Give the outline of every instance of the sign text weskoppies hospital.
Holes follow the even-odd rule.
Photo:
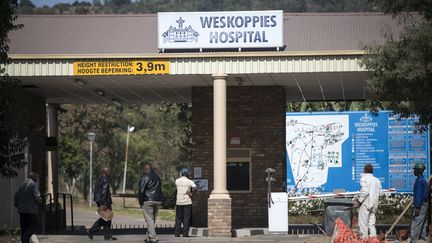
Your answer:
[[[188,49],[211,48],[262,48],[283,47],[283,11],[243,11],[241,12],[180,12],[158,13],[158,45],[159,49]]]

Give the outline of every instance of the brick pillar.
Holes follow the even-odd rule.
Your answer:
[[[232,237],[231,229],[232,231],[232,224],[231,199],[230,197],[224,198],[214,198],[213,199],[211,195],[208,201],[208,228],[210,237]]]

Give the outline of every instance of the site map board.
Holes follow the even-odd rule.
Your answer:
[[[384,111],[377,113],[371,113],[367,111],[356,111],[354,112],[322,112],[286,113],[286,149],[287,171],[287,185],[288,191],[294,191],[303,194],[330,192],[341,189],[348,191],[356,191],[360,189],[359,181],[365,164],[370,162],[374,167],[374,175],[381,180],[383,189],[395,188],[397,192],[404,193],[411,192],[415,178],[412,171],[414,164],[419,163],[425,163],[427,168],[425,172],[426,178],[430,173],[430,141],[429,130],[423,133],[419,132],[415,125],[417,118],[398,119],[396,115],[388,111]]]

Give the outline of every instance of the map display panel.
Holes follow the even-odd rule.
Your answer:
[[[294,191],[302,194],[328,192],[340,189],[347,191],[359,191],[359,180],[363,172],[364,165],[370,162],[374,167],[374,175],[381,180],[383,188],[394,188],[399,192],[411,192],[413,183],[415,178],[412,174],[412,168],[415,163],[421,162],[427,165],[426,175],[429,175],[430,147],[429,142],[429,130],[423,133],[417,131],[416,124],[417,118],[401,119],[386,110],[375,114],[365,111],[356,112],[324,112],[286,113],[286,149],[287,171],[287,191]]]

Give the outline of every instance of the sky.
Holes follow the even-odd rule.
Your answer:
[[[52,6],[58,3],[72,3],[76,0],[32,0],[33,4],[34,4],[39,7],[41,7],[45,5]],[[91,2],[91,0],[79,0],[80,2],[82,1],[86,1]]]

